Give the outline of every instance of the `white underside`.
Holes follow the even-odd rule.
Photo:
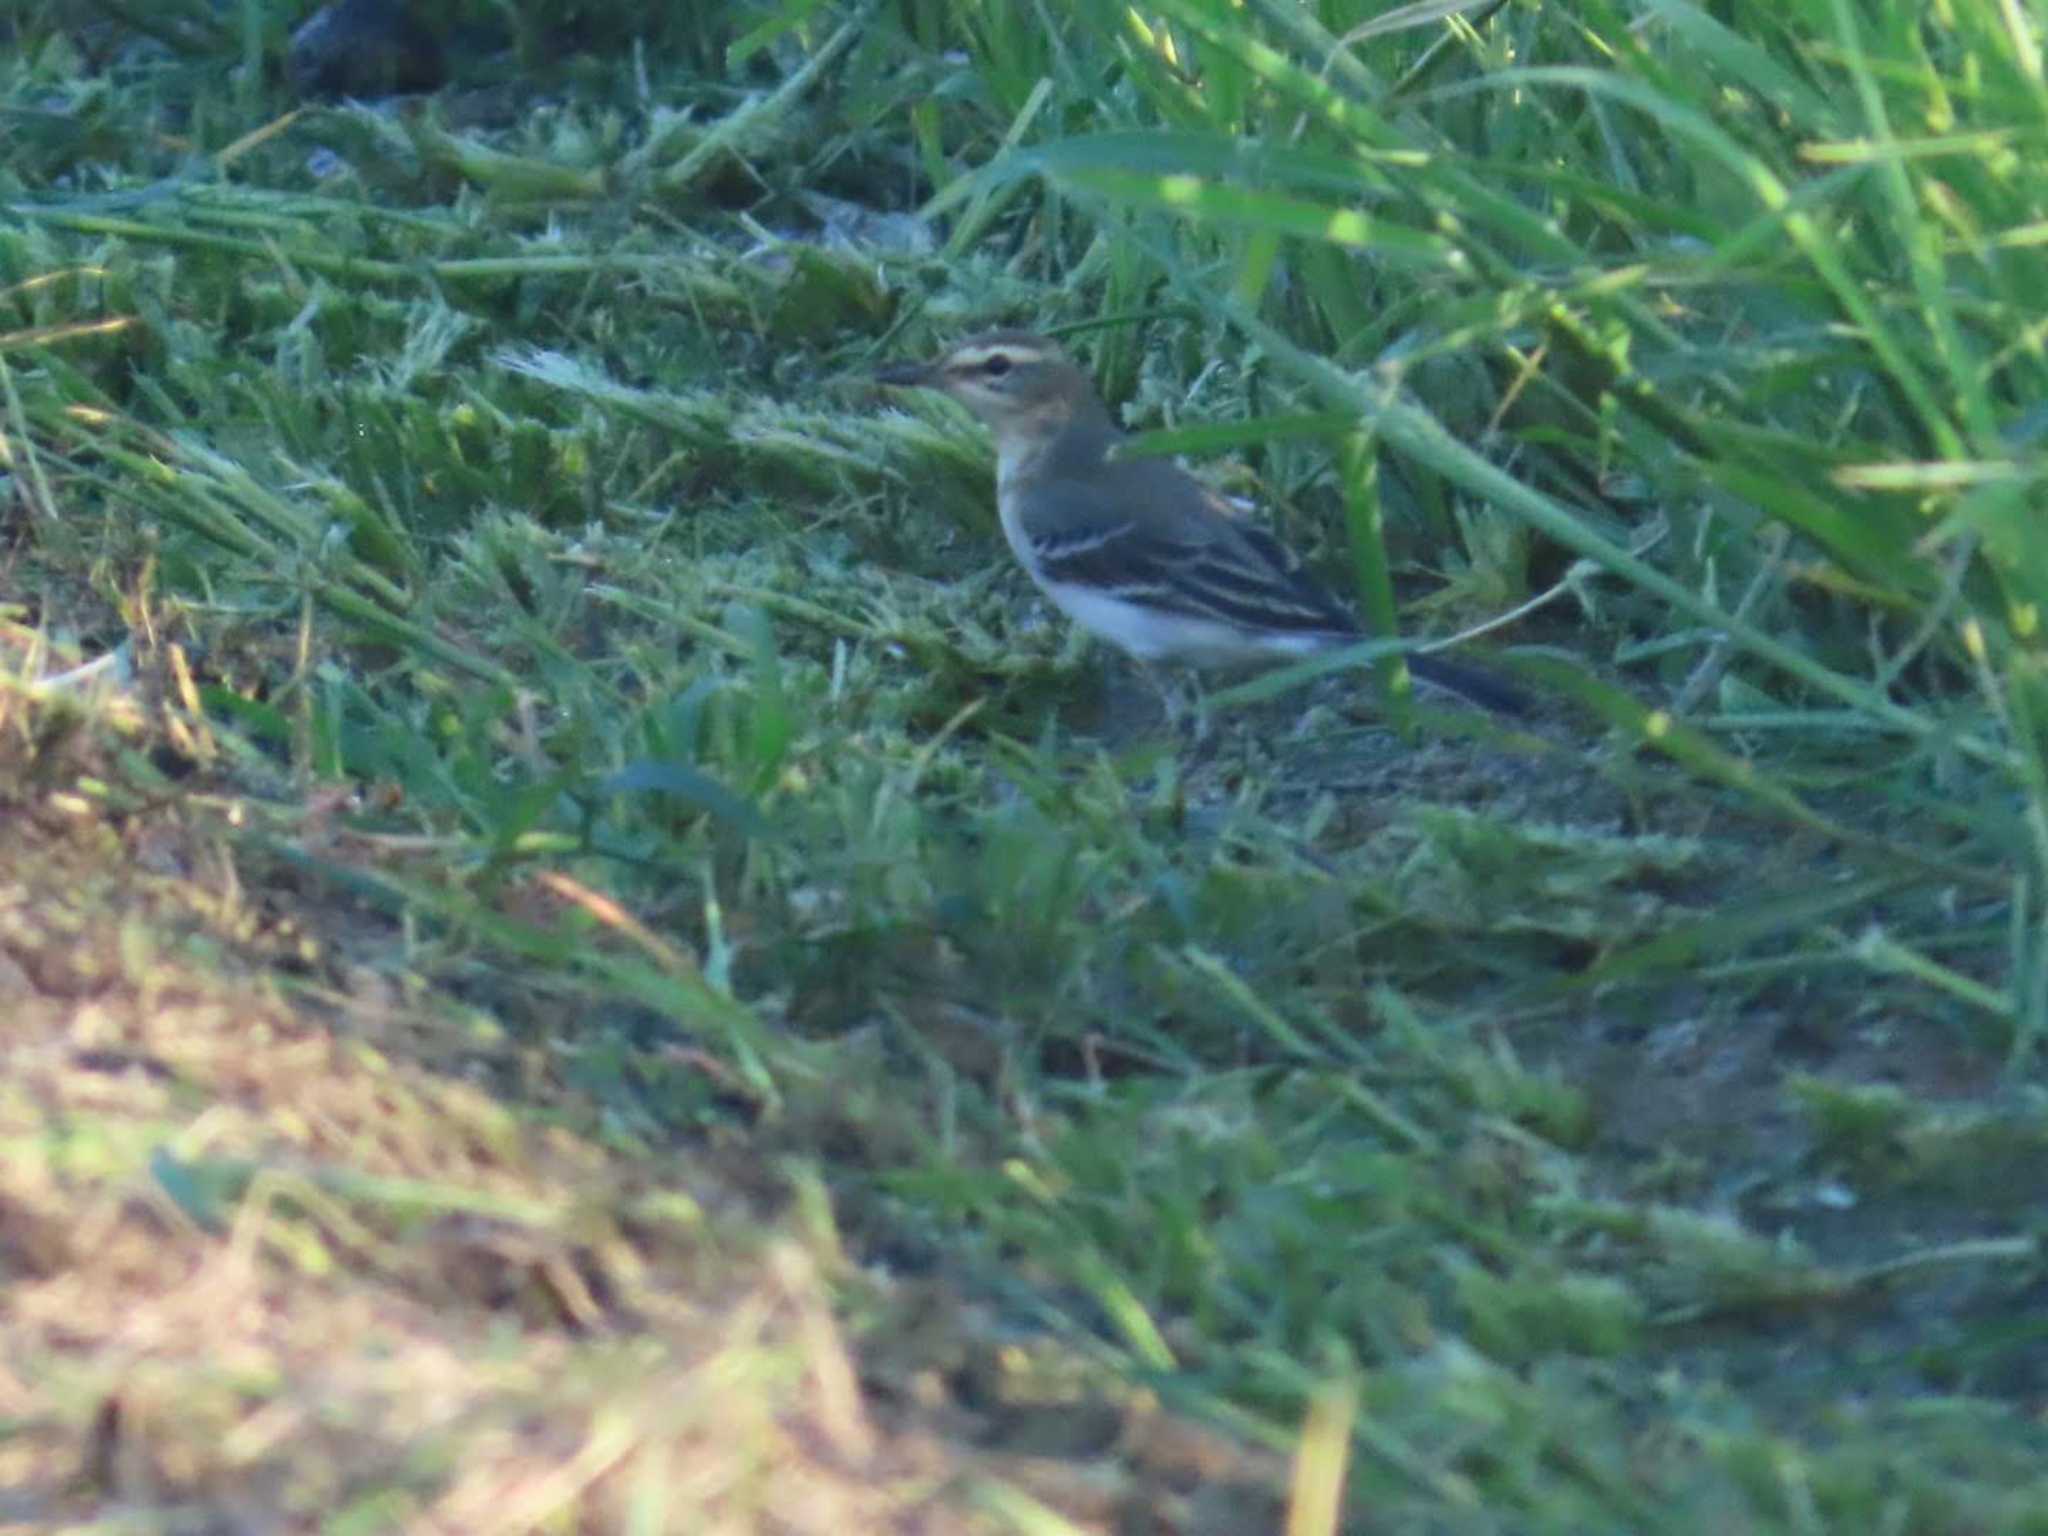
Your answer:
[[[1060,609],[1081,626],[1144,662],[1169,661],[1198,666],[1214,666],[1265,658],[1303,656],[1325,650],[1341,638],[1333,635],[1251,632],[1224,622],[1165,612],[1084,587],[1040,582],[1041,588]]]
[[[1021,466],[1013,452],[1005,450],[998,461],[998,492],[1002,527],[1013,552],[1038,587],[1073,621],[1145,663],[1168,661],[1202,667],[1311,655],[1356,638],[1333,633],[1252,631],[1226,622],[1178,614],[1122,599],[1095,588],[1046,580],[1028,538],[1013,518],[1014,500],[1008,493]]]

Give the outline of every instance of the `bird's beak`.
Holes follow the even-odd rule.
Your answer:
[[[873,376],[876,382],[885,385],[901,387],[936,387],[939,377],[939,369],[933,364],[892,364],[877,371]]]

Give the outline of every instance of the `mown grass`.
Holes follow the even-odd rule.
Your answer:
[[[413,109],[296,105],[230,60],[284,36],[279,15],[95,69],[58,6],[24,12],[0,88],[14,140],[0,241],[8,522],[9,1049],[0,1441],[17,1518],[350,1529],[987,1528],[2024,1531],[2041,1527],[2043,825],[2039,48],[2011,9],[1789,3],[1397,12],[1062,3],[755,7],[556,66],[543,6],[506,31],[533,73],[507,84],[486,60]],[[1063,330],[1152,450],[1242,454],[1220,469],[1382,625],[1488,636],[1546,707],[1525,727],[1410,707],[1363,677],[1269,679],[1214,695],[1215,742],[1166,730],[1153,694],[1033,604],[993,534],[984,444],[946,407],[880,399],[871,366],[998,322]],[[118,649],[130,679],[110,697],[39,680]]]

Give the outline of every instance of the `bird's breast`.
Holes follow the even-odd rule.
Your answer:
[[[1015,557],[1036,582],[1043,583],[1042,567],[1022,525],[1023,489],[1034,470],[1037,455],[1006,448],[999,455],[997,469],[997,501],[1000,522],[1006,539]]]
[[[1044,585],[1043,567],[1022,525],[1021,514],[1021,498],[1002,494],[999,498],[999,517],[1006,540],[1014,556],[1036,583]]]

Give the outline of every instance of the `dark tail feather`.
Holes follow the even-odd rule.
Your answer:
[[[1417,682],[1455,695],[1476,706],[1510,717],[1525,717],[1531,712],[1531,698],[1512,681],[1498,673],[1480,667],[1435,656],[1411,655],[1406,657],[1409,670]]]

